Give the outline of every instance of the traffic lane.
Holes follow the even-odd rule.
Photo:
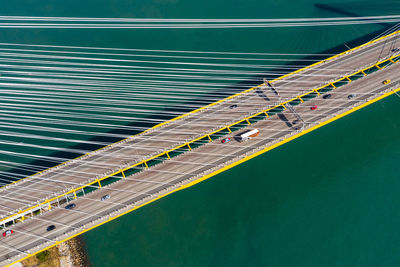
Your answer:
[[[3,262],[5,263],[2,265],[9,264],[12,262],[7,262],[7,259],[16,255],[21,254],[24,256],[28,255],[24,252],[17,249],[19,248],[9,247],[1,240],[0,243],[0,263]]]
[[[308,112],[304,111],[302,116],[307,123],[311,123],[317,121],[317,118],[325,117],[332,114],[334,112],[338,112],[350,107],[356,103],[360,103],[361,100],[366,99],[371,96],[375,96],[377,95],[369,94],[363,94],[365,95],[361,95],[353,100],[349,100],[346,98],[342,98],[342,102],[336,102],[328,101],[328,104],[324,101],[319,101],[315,100],[310,103],[312,105],[318,105],[318,109],[314,111],[313,115],[309,108],[308,107]],[[377,93],[378,92],[383,90],[377,89]],[[307,111],[307,107],[303,107],[306,109]],[[357,92],[362,92],[360,91],[354,91]],[[319,114],[316,116],[314,115]]]
[[[236,140],[226,144],[216,143],[214,142],[200,147],[195,150],[199,151],[205,154],[207,153],[211,154],[207,157],[203,156],[203,155],[188,153],[185,156],[185,161],[208,162],[213,161],[218,158],[236,157],[236,155],[244,146],[248,146],[249,142],[243,143],[238,143]],[[263,131],[262,135],[265,135],[265,139],[272,134],[270,133],[268,134],[271,126],[271,122],[264,121],[266,129],[266,131]],[[180,171],[190,171],[191,167],[189,166],[179,168]],[[273,127],[276,129],[280,125],[285,124],[281,121],[277,121],[277,125]],[[256,127],[254,125],[243,129],[245,130]],[[288,129],[286,126],[282,127],[282,132]],[[171,170],[175,169],[175,165],[171,165]],[[258,137],[254,139],[261,139],[261,137]],[[172,161],[167,163],[174,164]],[[224,153],[226,155],[220,155]],[[290,114],[287,115],[290,116]]]
[[[65,216],[65,208],[64,210],[65,205],[64,205],[60,207],[54,207],[51,211],[47,212],[44,213],[47,214],[51,213],[53,217],[53,219],[57,217],[57,213],[61,218],[61,216]],[[87,215],[89,214],[84,214],[84,210],[83,213],[79,213],[79,210],[72,210],[74,211],[73,213],[77,214],[78,218],[79,217],[83,215]],[[99,201],[95,201],[97,205],[96,209],[99,209],[99,204],[98,206]],[[110,203],[106,204],[109,205],[109,204]],[[25,223],[23,224],[27,225]],[[92,199],[91,201],[93,201]],[[106,206],[105,204],[104,206]],[[24,221],[26,222],[28,221]],[[119,206],[119,203],[118,204]],[[17,225],[18,227],[18,224]]]
[[[185,162],[188,162],[200,160],[206,156],[208,152],[216,153],[209,156],[216,157],[219,155],[225,154],[233,148],[234,143],[236,147],[240,147],[240,143],[236,141],[230,142],[226,144],[221,144],[220,142],[221,138],[195,149],[195,152],[190,152],[185,154]],[[268,131],[275,131],[279,126],[284,125],[282,128],[283,130],[287,128],[286,122],[281,121],[279,118],[275,120],[268,120]],[[153,167],[155,171],[158,168],[164,168],[162,169],[168,168],[168,164],[173,163],[174,159],[165,162],[162,166],[158,167],[159,165]],[[226,136],[234,136],[241,132],[247,129],[244,129],[237,131],[233,134]],[[290,114],[288,114],[289,119],[294,119],[295,117]],[[190,165],[188,168],[192,168]],[[249,128],[254,128],[253,126]],[[173,168],[170,169],[173,170]]]
[[[354,104],[354,102],[356,102],[360,103],[360,99],[356,100],[358,101],[353,101],[343,100],[340,105],[325,105],[320,109],[318,113],[314,113],[313,115],[309,113],[307,116],[303,116],[308,120],[309,123],[318,121],[318,118],[321,118],[321,116],[325,117],[330,115],[334,112],[342,112],[347,108],[348,108]],[[376,92],[380,92],[384,91],[383,86],[380,87],[382,88],[377,89]],[[364,99],[368,96],[363,96],[365,97],[360,98]]]
[[[32,198],[39,199],[48,196],[48,192],[54,192],[54,184],[55,182],[49,184],[43,185],[43,180],[33,180],[28,182],[30,183],[19,184],[15,186],[13,191],[3,192],[3,196],[7,197],[11,195],[20,195],[24,196],[30,202]],[[76,178],[78,174],[71,175],[66,174],[62,176],[68,179],[67,181],[63,181],[58,179],[58,175],[52,179],[59,180],[57,183],[59,190],[64,190],[72,186],[76,186],[78,184],[87,180],[88,179],[82,179]],[[88,168],[81,169],[82,173],[93,173],[95,170],[98,174],[102,174],[100,173],[101,168]],[[26,187],[32,187],[33,186],[36,188],[28,193],[30,194],[26,194]],[[48,188],[52,188],[53,190],[47,191]],[[64,186],[60,188],[60,185]],[[103,171],[106,169],[104,167]],[[47,184],[47,179],[46,182]]]
[[[67,222],[71,222],[72,218],[71,214],[72,215],[75,214],[76,217],[76,213],[73,213],[72,212],[68,214],[67,215],[62,217],[63,219],[67,218]],[[95,211],[99,212],[99,210],[98,206],[94,207],[90,202],[85,204],[90,204],[85,207],[91,207],[94,209],[91,211]],[[111,205],[106,205],[106,207],[110,212],[117,209],[121,207],[120,205],[118,206],[113,206],[110,210],[109,207]],[[78,201],[80,207],[84,208],[83,206],[82,200],[80,198]],[[81,220],[81,216],[78,216],[74,219],[79,219],[77,220],[78,222],[80,218]],[[48,212],[44,214],[46,215],[50,215],[51,212]],[[100,212],[104,210],[106,210],[107,209],[102,209]],[[88,200],[83,200],[83,201],[87,201]],[[125,200],[127,199],[125,198],[124,198]],[[87,211],[86,208],[85,211]],[[43,229],[43,227],[40,228]]]
[[[396,63],[383,69],[379,71],[357,80],[351,82],[346,85],[337,88],[329,92],[329,93],[333,94],[337,93],[342,92],[343,95],[347,97],[349,95],[354,92],[361,92],[368,93],[372,87],[378,87],[383,85],[383,81],[387,79],[391,79],[392,83],[398,78],[398,74],[400,70],[400,64]],[[376,78],[381,77],[383,78]],[[347,96],[346,94],[347,91]]]
[[[90,170],[92,169],[86,169],[86,171]],[[76,182],[80,182],[82,181],[78,181]],[[48,188],[47,185],[46,188]]]
[[[91,171],[91,169],[86,169],[86,171]],[[79,181],[75,181],[78,182],[83,182],[81,181],[77,180]],[[46,188],[48,188],[47,185]],[[69,185],[70,185],[70,184],[69,183]]]
[[[47,231],[47,226],[49,222],[38,221],[33,218],[27,221],[27,224],[20,224],[15,227],[15,233],[14,238],[8,240],[7,245],[11,246],[19,244],[19,247],[22,249],[32,248],[38,241],[47,242],[55,242],[58,237],[62,236],[66,232],[70,232],[73,227],[69,226],[74,224],[80,225],[83,218],[91,221],[100,218],[100,216],[83,214],[75,211],[75,212],[64,213],[62,217],[58,220],[53,220],[54,213],[51,214],[51,218],[49,218],[53,223],[59,225],[52,231]],[[99,209],[98,205],[91,210],[93,211],[102,212],[106,210],[105,208]],[[122,206],[119,204],[111,208],[114,210],[119,208]],[[43,217],[49,216],[50,214],[46,213]],[[62,223],[68,224],[70,225],[66,226]],[[30,235],[29,239],[25,238]],[[106,208],[109,209],[110,205]]]
[[[284,85],[284,81],[278,81],[281,83],[277,83],[277,87],[285,88],[298,86],[296,87],[312,87],[311,84],[307,83],[307,80],[305,84],[295,82],[304,79],[308,79],[309,80],[307,75],[312,75],[311,73],[307,74],[306,72],[306,76],[302,77],[295,77],[303,74],[296,74],[289,78]],[[352,72],[350,73],[347,71],[342,71],[340,75],[335,74],[333,78],[331,79],[345,76],[347,74],[351,74],[351,73],[363,68],[367,65],[372,65],[377,62],[375,60],[371,60],[371,58],[375,58],[373,56],[369,55],[369,59],[368,61],[362,60],[365,58],[361,58],[357,61],[353,61],[352,60],[351,65],[354,71],[350,71]],[[385,53],[381,54],[381,50],[379,50],[381,49],[375,50],[376,55],[380,54],[381,58],[385,58],[390,56],[394,53],[390,53],[389,49]],[[313,87],[317,88],[321,84],[318,84],[322,81],[316,77],[313,82],[316,82]],[[329,76],[329,70],[328,73],[326,69],[321,71],[313,72],[313,74],[327,74],[327,72]],[[347,68],[343,66],[344,62],[344,61],[340,62],[340,63],[342,67]],[[354,65],[357,63],[356,68]],[[295,81],[294,83],[293,81],[294,79]],[[322,63],[325,64],[327,63]]]
[[[49,241],[49,242],[53,242],[55,241],[50,241],[47,238],[40,236],[34,236],[28,233],[24,230],[21,230],[21,226],[19,226],[14,232],[13,236],[10,236],[10,238],[6,240],[4,240],[4,245],[10,247],[14,247],[21,251],[24,251],[26,254],[28,249],[32,249],[33,248],[39,244],[45,244]],[[33,245],[28,245],[31,244]]]
[[[380,78],[379,80],[375,76],[384,76],[386,80],[387,78],[392,80],[391,84],[395,84],[399,79],[398,74],[400,71],[400,64],[395,64],[382,70],[381,69],[382,73],[375,73],[358,80],[352,82],[346,85],[337,88],[329,92],[333,95],[335,100],[341,99],[346,103],[350,101],[352,104],[359,99],[362,98],[364,99],[374,94],[368,93],[374,91],[374,88],[379,88],[384,86]],[[322,107],[324,103],[325,104],[330,103],[335,104],[336,102],[331,101],[327,101],[321,97],[305,102],[310,106],[315,105]],[[299,104],[298,109],[302,112],[307,112],[308,107],[300,106]],[[350,94],[357,95],[349,100],[348,97]],[[342,93],[339,97],[336,93]]]
[[[208,115],[210,116],[214,116],[212,119],[205,117],[205,113],[201,114],[201,117],[197,118],[193,118],[190,122],[191,123],[182,126],[174,127],[175,130],[182,129],[188,131],[194,130],[195,129],[199,129],[200,132],[204,133],[208,133],[210,125],[217,127],[222,126],[228,121],[234,118],[233,114],[232,116],[232,111],[231,111],[221,114],[219,113],[215,114],[215,113]],[[196,123],[200,123],[203,126],[201,127]],[[162,137],[159,135],[157,135],[157,139],[158,138]],[[179,136],[180,140],[182,140],[182,136]],[[243,114],[247,113],[243,110]],[[227,118],[229,113],[229,117],[227,121]],[[238,108],[234,111],[237,112]],[[192,133],[190,137],[194,135]],[[194,122],[195,120],[196,122],[195,124]],[[192,125],[196,125],[195,127]],[[214,111],[217,112],[219,111]]]
[[[385,46],[386,42],[390,42],[397,39],[400,34],[395,35],[384,40],[378,41],[377,43],[360,48],[347,54],[342,55],[334,59],[320,64],[303,72],[304,74],[308,74],[314,69],[324,68],[325,69],[329,68],[330,69],[334,67],[337,68],[340,63],[340,69],[344,69],[346,71],[354,69],[355,62],[358,62],[357,66],[362,67],[365,65],[369,65],[369,63],[373,63],[377,62],[377,59],[392,56],[393,54],[390,49],[391,48]],[[290,75],[286,80],[296,80],[300,78],[299,74]]]

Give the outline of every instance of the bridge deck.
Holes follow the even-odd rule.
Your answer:
[[[201,146],[148,169],[75,200],[76,208],[68,211],[61,207],[55,207],[51,210],[17,224],[13,228],[15,232],[11,238],[3,239],[0,245],[0,263],[12,257],[19,258],[29,253],[49,246],[57,242],[107,220],[109,215],[114,216],[155,199],[160,195],[177,189],[197,179],[279,142],[279,138],[285,138],[327,120],[334,114],[340,114],[355,106],[362,105],[366,100],[378,97],[392,88],[400,88],[400,64],[394,64],[329,92],[333,96],[326,100],[320,96],[293,107],[304,122],[293,123],[299,116],[286,109],[278,116],[271,116],[267,119],[252,123],[248,129],[258,128],[261,135],[244,143],[233,141],[224,145],[217,140]],[[101,150],[1,189],[0,213],[3,218],[15,214],[17,210],[23,210],[31,207],[33,202],[41,202],[51,195],[61,195],[69,189],[115,172],[122,168],[186,143],[192,140],[247,117],[264,109],[300,95],[313,89],[342,78],[368,66],[373,65],[381,59],[393,56],[392,47],[388,43],[398,37],[399,33],[294,74],[272,82],[272,86],[279,93],[278,97],[269,86],[262,86],[184,117]],[[47,225],[56,224],[56,229],[50,232],[46,231]],[[108,194],[112,197],[107,201],[100,201],[101,196]],[[387,85],[381,84],[386,78],[393,81]],[[228,107],[233,104],[239,105],[234,111]],[[318,110],[309,110],[312,105],[318,105]],[[352,99],[348,99],[348,94],[357,94]],[[247,129],[247,127],[233,133],[238,133]]]

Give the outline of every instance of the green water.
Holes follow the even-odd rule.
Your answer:
[[[400,262],[400,235],[398,228],[400,217],[398,212],[400,183],[399,176],[400,142],[398,138],[400,129],[399,98],[391,97],[384,100],[237,167],[189,189],[176,193],[85,234],[90,258],[94,266],[398,266]]]
[[[400,127],[400,98],[392,96],[296,140],[186,190],[176,193],[84,234],[92,266],[398,266],[400,262],[400,234],[397,229],[400,222],[398,210],[400,199],[398,192],[400,184],[398,171],[400,151],[399,131]],[[2,30],[2,42],[108,47],[247,52],[316,53],[337,47],[338,51],[345,49],[343,44],[385,28],[381,25],[362,26],[271,29],[155,30]],[[314,7],[315,2],[306,0],[296,1],[221,1],[158,0],[142,1],[115,0],[111,1],[73,1],[43,0],[17,1],[1,1],[1,15],[100,17],[197,18],[259,18],[332,17],[340,14]],[[330,0],[318,2],[358,15],[387,15],[400,13],[399,1],[359,1],[347,2]]]

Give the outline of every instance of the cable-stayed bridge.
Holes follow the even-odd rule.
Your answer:
[[[0,189],[0,223],[4,229],[13,231],[12,235],[2,238],[0,245],[0,262],[2,266],[15,262],[116,218],[171,193],[188,187],[342,117],[392,94],[396,94],[400,89],[400,55],[399,30],[357,47],[238,93],[157,125],[143,132],[7,185]],[[259,135],[243,142],[238,141],[238,135],[250,129],[259,129]],[[64,208],[71,203],[76,206],[70,209]],[[229,142],[221,143],[224,138],[232,138]],[[101,199],[108,194],[109,199]],[[56,227],[49,230],[49,226]]]

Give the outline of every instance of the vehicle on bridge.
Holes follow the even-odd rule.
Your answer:
[[[73,203],[68,205],[64,208],[68,210],[69,210],[74,208],[76,205]]]
[[[12,230],[7,230],[2,234],[4,236],[2,237],[6,237],[9,236],[15,232]]]
[[[55,225],[51,225],[47,227],[47,231],[51,231],[55,229],[57,227]]]
[[[385,85],[390,83],[392,81],[388,79],[386,80],[385,80],[381,83],[385,84]]]
[[[238,141],[241,142],[246,141],[251,138],[254,137],[258,136],[259,134],[259,130],[257,129],[252,129],[254,130],[249,130],[243,133],[238,136]]]
[[[323,94],[323,99],[327,99],[331,98],[332,95],[330,94],[325,94],[324,96]]]
[[[236,104],[234,104],[229,107],[230,109],[234,109],[238,107],[238,105]]]
[[[101,201],[104,201],[110,199],[110,195],[106,194],[108,195],[105,195],[101,197]]]
[[[350,94],[350,96],[349,94],[347,98],[350,99],[351,99],[357,96],[356,94]]]
[[[309,109],[314,110],[315,110],[319,107],[316,105],[313,106]]]
[[[225,138],[221,140],[221,143],[226,143],[231,141],[233,139],[231,138]]]

